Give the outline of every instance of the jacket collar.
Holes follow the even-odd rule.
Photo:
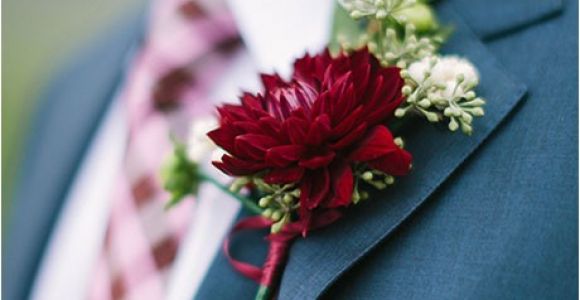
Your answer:
[[[534,24],[559,13],[563,7],[562,0],[544,0],[538,1],[516,0],[447,0],[444,2],[450,2],[453,6],[464,18],[465,22],[473,31],[478,36],[485,40],[501,36],[518,30]]]

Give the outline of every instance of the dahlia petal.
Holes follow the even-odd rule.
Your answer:
[[[328,194],[330,187],[330,178],[329,171],[325,168],[310,173],[309,176],[302,181],[301,194],[300,201],[301,205],[310,210],[318,207]]]
[[[294,144],[300,144],[304,143],[306,136],[306,132],[308,128],[308,122],[302,119],[295,117],[290,117],[284,121],[283,126],[286,132],[288,133],[290,141]]]
[[[362,106],[359,106],[351,112],[346,118],[342,119],[339,123],[335,125],[332,132],[332,136],[336,138],[344,135],[348,133],[357,123],[357,122],[362,115],[363,111],[364,110]]]
[[[375,126],[372,130],[356,149],[350,154],[349,159],[355,161],[364,162],[376,159],[383,156],[400,148],[394,143],[392,135],[389,131],[385,126],[379,125],[380,126]]]
[[[250,161],[245,161],[226,154],[222,156],[221,161],[215,161],[211,163],[223,172],[231,176],[242,176],[255,174],[255,173],[264,169],[263,163]]]
[[[340,163],[331,169],[332,178],[333,186],[333,197],[327,207],[334,207],[345,206],[349,205],[352,201],[352,197],[354,186],[354,182],[352,170],[350,166],[346,163]]]
[[[222,126],[207,133],[207,136],[218,146],[224,149],[226,151],[235,154],[234,140],[236,139],[237,132],[229,126]]]
[[[286,86],[286,82],[277,74],[260,74],[260,77],[264,86],[266,90],[270,90],[278,88],[281,86]]]
[[[337,155],[333,152],[328,152],[324,154],[312,157],[312,158],[302,160],[299,162],[299,166],[305,168],[312,169],[316,169],[329,165],[335,157]]]
[[[234,144],[236,155],[242,156],[245,158],[250,158],[256,160],[263,160],[265,156],[265,152],[270,148],[278,145],[278,141],[268,136],[257,134],[244,134],[236,136]]]
[[[319,145],[327,139],[331,132],[330,123],[330,119],[327,113],[319,116],[314,120],[310,126],[305,142],[310,145]]]
[[[331,118],[333,121],[333,125],[335,125],[341,120],[348,117],[357,104],[357,98],[355,96],[354,88],[352,82],[351,82],[341,94],[337,96],[333,103]]]
[[[290,167],[292,168],[275,169],[266,174],[264,177],[265,182],[272,184],[285,184],[299,182],[302,177],[304,173],[304,169],[299,167]]]
[[[241,131],[247,133],[261,133],[263,129],[254,122],[244,121],[239,121],[237,122],[233,122],[232,125],[237,128]]]
[[[347,135],[343,137],[336,142],[330,145],[330,149],[335,150],[341,149],[349,146],[355,142],[363,136],[367,129],[367,125],[366,122],[364,122],[360,124],[355,129],[350,131]]]
[[[266,155],[265,159],[267,163],[277,167],[285,167],[294,162],[298,161],[304,154],[306,150],[306,147],[299,145],[285,145],[271,148],[266,151]]]
[[[368,165],[373,168],[394,176],[403,176],[409,173],[411,167],[412,157],[410,153],[400,148],[395,151],[393,151],[377,159],[368,162]]]
[[[274,118],[270,116],[266,116],[268,117],[263,117],[259,119],[258,124],[259,127],[262,128],[262,132],[263,132],[268,135],[275,137],[280,137],[280,132],[282,127],[280,122]]]
[[[240,98],[241,102],[244,107],[260,110],[263,110],[261,103],[255,96],[248,92],[243,92],[242,96]]]

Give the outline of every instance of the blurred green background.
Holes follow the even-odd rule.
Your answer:
[[[50,1],[20,0],[3,0],[2,5],[2,173],[2,227],[4,233],[9,216],[15,184],[19,174],[26,135],[37,104],[38,95],[54,73],[77,51],[88,45],[92,39],[133,10],[139,9],[147,0],[54,0]]]

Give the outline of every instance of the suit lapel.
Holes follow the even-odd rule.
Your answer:
[[[557,14],[562,10],[562,0],[549,0],[533,1],[511,0],[487,0],[483,1],[465,0],[446,0],[452,3],[454,7],[464,18],[466,24],[473,30],[475,34],[484,39],[490,39],[528,26]]]
[[[443,52],[457,54],[469,58],[478,68],[481,74],[481,83],[478,89],[480,95],[488,100],[485,117],[474,122],[475,134],[470,137],[450,133],[445,129],[437,128],[424,122],[419,122],[415,125],[405,129],[402,135],[406,138],[407,147],[414,156],[414,169],[410,175],[399,179],[393,188],[388,189],[384,192],[371,195],[371,200],[349,211],[346,217],[333,226],[313,233],[306,239],[300,239],[293,246],[281,285],[280,299],[314,299],[324,292],[336,279],[370,251],[381,241],[385,239],[427,199],[477,149],[494,130],[500,130],[499,125],[522,98],[526,90],[525,86],[507,74],[482,44],[479,39],[457,15],[450,4],[444,2],[438,10],[443,21],[453,24],[456,30]]]
[[[43,253],[68,190],[84,154],[117,87],[121,81],[130,47],[135,46],[140,37],[143,26],[143,14],[125,19],[104,36],[65,72],[55,79],[53,85],[43,97],[37,120],[32,129],[20,184],[16,197],[5,254],[10,260],[4,260],[3,271],[11,276],[6,276],[2,282],[3,296],[9,299],[24,299],[28,297]]]

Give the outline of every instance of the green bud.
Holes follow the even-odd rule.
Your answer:
[[[271,233],[275,234],[281,231],[281,230],[284,225],[284,223],[280,221],[275,223],[271,226]]]
[[[481,106],[485,105],[486,103],[483,99],[479,98],[476,98],[471,101],[463,103],[462,105],[466,106],[470,106],[474,107]]]
[[[473,121],[473,117],[469,114],[465,112],[464,111],[461,115],[461,119],[465,122],[469,124],[470,123]]]
[[[389,27],[386,31],[386,38],[389,39],[394,39],[396,36],[396,31],[394,29],[390,28]]]
[[[365,171],[361,176],[362,179],[366,181],[371,181],[373,179],[373,175],[372,172],[368,171]]]
[[[460,117],[462,113],[463,112],[459,109],[455,107],[452,107],[451,110],[453,116],[456,117]]]
[[[424,98],[418,102],[418,105],[424,108],[427,108],[431,106],[431,102],[428,98]]]
[[[471,112],[473,116],[480,117],[484,115],[484,111],[483,108],[479,107],[475,107],[475,108],[470,109],[470,113]]]
[[[245,186],[249,183],[249,179],[246,177],[239,177],[234,180],[230,186],[229,189],[231,192],[237,193]]]
[[[273,210],[270,208],[265,209],[262,213],[262,216],[266,218],[271,218],[272,216]]]
[[[451,107],[446,107],[444,111],[444,116],[449,117],[451,117],[453,115],[453,111],[452,111]]]
[[[371,181],[373,182],[368,182],[372,185],[377,189],[382,190],[386,188],[386,184],[384,182],[378,181]]]
[[[272,197],[271,195],[267,195],[267,196],[260,198],[258,203],[260,207],[266,207],[271,203]]]
[[[389,175],[388,174],[385,178],[385,182],[387,185],[391,185],[394,184],[395,178],[393,176]]]
[[[423,110],[422,113],[424,114],[428,121],[434,123],[439,121],[439,117],[436,113]]]
[[[406,96],[410,95],[412,92],[412,88],[408,85],[404,85],[402,89],[402,94]]]
[[[456,131],[458,129],[459,125],[456,120],[455,118],[451,117],[449,122],[448,127],[450,131]]]
[[[398,147],[403,148],[404,148],[404,140],[400,137],[396,137],[394,140],[394,142]]]
[[[300,189],[297,188],[290,192],[291,195],[296,198],[300,198]]]
[[[387,60],[391,61],[396,59],[397,58],[396,54],[395,54],[391,52],[388,52],[384,53],[384,58]]]
[[[287,214],[285,214],[282,218],[271,226],[271,233],[275,233],[273,234],[280,232],[283,228],[283,226],[287,224],[290,220],[290,216]]]
[[[360,195],[361,200],[365,200],[369,198],[369,196],[368,192],[364,191],[362,191],[361,190]]]
[[[364,16],[364,15],[361,11],[355,10],[350,13],[351,18],[356,19],[358,19]]]
[[[467,91],[469,92],[465,93],[465,97],[467,100],[471,100],[475,98],[476,96],[475,92],[473,91]]]
[[[376,18],[380,20],[380,19],[384,19],[388,14],[386,10],[384,9],[378,9],[375,15],[376,15]]]
[[[458,83],[460,83],[464,81],[465,79],[465,75],[462,73],[461,73],[457,75],[456,79]]]
[[[357,189],[355,188],[353,191],[352,198],[352,202],[355,204],[357,204],[361,199],[360,195]]]
[[[286,193],[285,195],[284,193],[283,199],[284,203],[289,204],[291,204],[292,203],[294,198],[293,197],[290,193]]]
[[[394,115],[399,118],[400,118],[404,117],[406,113],[406,109],[401,108],[397,108],[395,111]]]
[[[432,10],[428,5],[421,3],[417,3],[409,7],[399,10],[395,13],[395,17],[403,17],[409,23],[414,25],[418,31],[422,32],[430,30],[437,26],[437,21],[434,14]]]
[[[473,131],[473,130],[472,126],[464,122],[461,122],[461,128],[463,132],[467,135],[471,135]]]
[[[274,211],[271,216],[271,219],[276,222],[280,220],[282,217],[282,213],[279,211]]]

